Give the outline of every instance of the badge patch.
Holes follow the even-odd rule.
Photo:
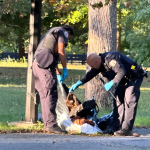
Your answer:
[[[68,33],[69,32],[65,31],[64,34],[67,39],[68,37]]]
[[[136,66],[132,65],[131,68],[133,70],[135,70]]]
[[[109,63],[110,66],[114,67],[116,64],[116,60],[114,59],[112,59]]]

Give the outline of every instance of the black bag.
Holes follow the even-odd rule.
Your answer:
[[[113,112],[110,113],[99,118],[96,123],[98,127],[102,130],[105,130],[109,124],[113,121]]]
[[[82,105],[83,109],[79,112],[77,112],[77,116],[84,117],[87,119],[88,116],[92,116],[91,117],[93,116],[95,111],[94,111],[95,109],[98,114],[99,109],[98,111],[98,107],[95,101],[96,100],[89,100],[84,102],[83,103]]]
[[[114,118],[112,117],[108,118],[107,120],[103,121],[98,124],[97,123],[98,127],[102,130],[105,130],[112,120]]]

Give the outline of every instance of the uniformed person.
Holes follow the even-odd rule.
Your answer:
[[[44,126],[44,130],[49,131],[47,132],[62,133],[67,131],[61,129],[57,124],[56,119],[56,114],[55,110],[58,96],[57,91],[57,80],[61,83],[64,81],[67,76],[66,56],[65,47],[66,47],[68,43],[68,39],[70,39],[74,34],[74,29],[69,25],[63,25],[65,26],[51,28],[46,34],[42,36],[41,40],[35,52],[34,56],[35,60],[34,60],[32,68],[33,68],[33,72],[35,79],[35,89],[39,92],[41,104],[42,111],[42,115]],[[63,76],[61,76],[58,67],[57,62],[58,64],[58,58],[59,56],[63,69]]]
[[[142,68],[131,59],[123,54],[119,52],[108,52],[98,55],[96,53],[92,53],[88,55],[87,59],[87,63],[91,68],[91,70],[84,75],[77,83],[73,84],[71,88],[70,87],[69,92],[72,92],[81,85],[84,84],[100,73],[105,77],[109,79],[109,82],[104,85],[103,89],[109,91],[111,87],[115,84],[117,84],[117,87],[115,93],[116,101],[114,101],[113,118],[113,120],[106,130],[107,133],[113,134],[119,136],[127,136],[132,135],[131,131],[132,131],[135,119],[138,102],[140,94],[140,87],[143,80],[143,76],[145,76],[148,74]]]

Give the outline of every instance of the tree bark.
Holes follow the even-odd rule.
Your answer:
[[[117,51],[120,52],[121,52],[121,26],[119,24],[117,27]]]
[[[24,38],[23,40],[22,35],[20,35],[19,38],[19,59],[23,58],[25,55],[24,42]]]
[[[86,43],[84,46],[85,53],[84,51],[85,56],[87,54],[88,46]]]
[[[109,5],[104,5],[105,4],[105,0],[101,0],[102,4],[103,3],[103,7],[99,9],[100,8],[95,8],[94,10],[91,6],[95,3],[99,3],[101,1],[99,0],[89,0],[89,29],[88,46],[88,50],[87,55],[90,53],[94,52],[98,54],[110,51],[116,51],[116,38],[117,30],[116,25],[117,27],[116,20],[117,13],[116,6],[117,0],[110,0]],[[100,74],[86,84],[85,85],[85,100],[90,100],[94,95],[94,99],[97,100],[99,106],[104,107],[109,107],[112,103],[112,98],[108,92],[106,92],[104,93],[102,89],[104,85],[101,81],[100,78],[106,83],[107,81],[107,79],[102,77],[102,75]],[[90,67],[87,65],[86,73],[87,72],[90,70]]]
[[[121,12],[119,9],[117,12],[117,51],[120,52],[121,52],[121,26],[120,22],[121,16]]]

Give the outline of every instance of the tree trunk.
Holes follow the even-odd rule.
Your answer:
[[[25,56],[24,42],[24,38],[23,40],[22,35],[20,35],[19,38],[19,59],[23,58],[23,56]]]
[[[117,51],[120,52],[121,52],[121,26],[119,24],[117,27]]]
[[[121,12],[119,9],[117,12],[117,51],[120,52],[121,52],[121,26],[120,22],[121,16]]]
[[[116,10],[116,6],[117,0],[111,1],[113,0],[110,0],[109,5],[104,6],[105,0],[101,0],[102,4],[103,2],[103,7],[99,9],[100,8],[95,8],[94,10],[91,6],[95,3],[99,3],[101,1],[99,0],[89,0],[89,29],[88,46],[88,50],[87,55],[92,52],[94,52],[98,54],[110,51],[116,51],[116,36],[117,32],[116,25],[116,17],[117,13]],[[112,103],[112,99],[111,95],[107,92],[104,93],[102,89],[104,85],[101,81],[100,78],[102,78],[106,83],[107,81],[107,79],[102,77],[101,74],[100,74],[95,77],[95,78],[88,82],[85,86],[85,100],[90,100],[94,95],[94,99],[97,100],[99,106],[104,107],[109,107]],[[87,64],[87,69],[85,70],[89,72],[90,68]]]
[[[85,53],[84,51],[85,56],[87,54],[88,46],[86,43],[84,46]]]

